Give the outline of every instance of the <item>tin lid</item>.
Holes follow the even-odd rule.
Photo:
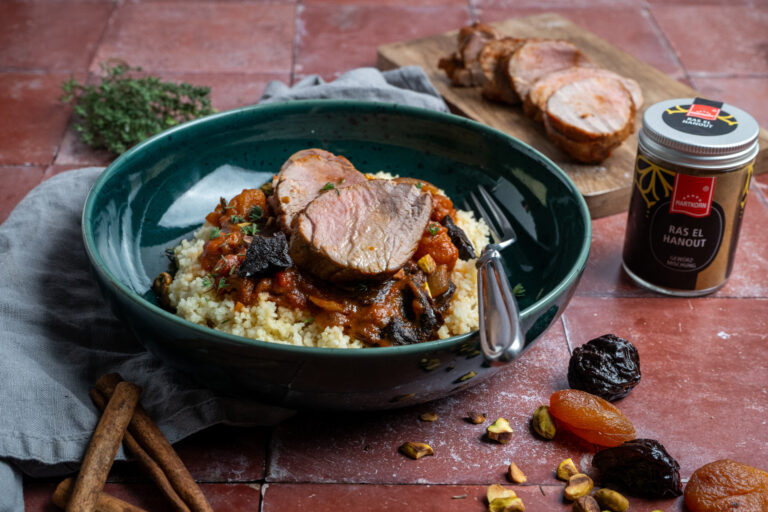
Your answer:
[[[672,163],[718,169],[738,166],[746,163],[756,156],[758,149],[759,126],[755,119],[743,110],[728,104],[699,98],[683,98],[659,102],[649,107],[643,117],[643,127],[639,135],[640,145],[658,156]]]

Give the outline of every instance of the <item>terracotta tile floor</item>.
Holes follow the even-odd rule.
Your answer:
[[[684,479],[706,461],[729,457],[767,469],[768,303],[768,173],[755,179],[745,217],[734,273],[727,285],[711,297],[692,300],[662,298],[635,287],[620,270],[620,254],[626,218],[624,214],[595,220],[591,257],[575,298],[561,318],[530,352],[495,378],[460,395],[418,407],[377,414],[303,414],[273,428],[216,427],[178,443],[178,449],[216,510],[376,510],[483,510],[485,485],[504,481],[504,468],[514,460],[530,478],[518,491],[531,511],[568,510],[552,470],[561,459],[572,456],[587,472],[594,448],[567,436],[548,443],[533,438],[527,423],[530,413],[554,391],[567,386],[566,367],[571,348],[609,331],[630,338],[640,350],[644,377],[639,387],[620,404],[642,436],[659,439],[680,462]],[[213,86],[213,105],[222,110],[256,102],[267,80],[293,81],[312,72],[331,78],[352,67],[375,64],[376,45],[440,32],[478,18],[489,21],[546,11],[557,11],[626,51],[706,93],[745,108],[768,126],[768,5],[762,0],[546,0],[425,0],[182,1],[6,0],[0,6],[0,223],[31,188],[52,175],[86,165],[107,165],[113,157],[80,144],[72,125],[71,107],[58,103],[60,82],[72,74],[82,80],[97,73],[103,60],[117,57],[169,79]],[[107,491],[150,510],[165,510],[162,498],[130,462],[115,468]],[[469,408],[510,419],[516,439],[503,447],[481,441],[482,428],[462,420]],[[28,511],[49,511],[53,481],[26,480],[25,498]],[[437,455],[415,462],[398,455],[396,447],[408,438],[429,441]],[[632,511],[683,511],[681,499],[656,502],[632,500]],[[437,423],[421,423],[417,416],[428,409],[439,413]]]

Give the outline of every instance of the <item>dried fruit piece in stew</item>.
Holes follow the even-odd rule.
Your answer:
[[[550,398],[550,412],[557,421],[558,426],[589,442],[602,446],[617,446],[635,437],[635,430],[633,424],[620,410],[604,399],[583,391],[571,389],[554,392]]]
[[[679,496],[682,492],[679,470],[679,465],[675,459],[671,457],[659,442],[651,439],[636,439],[626,442],[620,446],[600,451],[593,457],[593,465],[598,469],[602,486],[615,485],[636,496],[646,498],[670,498]]]
[[[612,334],[606,334],[590,341],[574,350],[569,362],[568,379],[570,387],[591,393],[609,401],[617,400],[624,397],[639,383],[641,376],[638,351],[631,342]]]
[[[725,459],[709,463],[696,470],[691,477],[685,488],[684,498],[686,506],[691,512],[722,512],[735,510],[744,511],[763,511],[768,510],[768,472],[730,460]]]

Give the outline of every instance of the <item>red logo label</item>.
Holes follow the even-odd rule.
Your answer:
[[[705,217],[710,215],[716,177],[698,177],[682,174],[676,174],[669,213],[680,213],[695,217]]]
[[[716,120],[720,112],[720,108],[712,106],[706,105],[697,104],[693,104],[689,109],[685,117],[695,117],[703,119],[712,121]]]

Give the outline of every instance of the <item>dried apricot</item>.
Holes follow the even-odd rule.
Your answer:
[[[606,400],[586,392],[572,389],[565,389],[552,394],[550,398],[550,412],[555,418],[559,426],[581,438],[596,445],[611,447],[620,445],[624,442],[635,438],[635,430],[633,424],[621,411]]]
[[[685,487],[684,496],[686,507],[692,512],[723,512],[735,510],[744,511],[763,511],[768,510],[768,473],[753,467],[749,466],[727,459],[723,459],[705,465],[695,471]]]

